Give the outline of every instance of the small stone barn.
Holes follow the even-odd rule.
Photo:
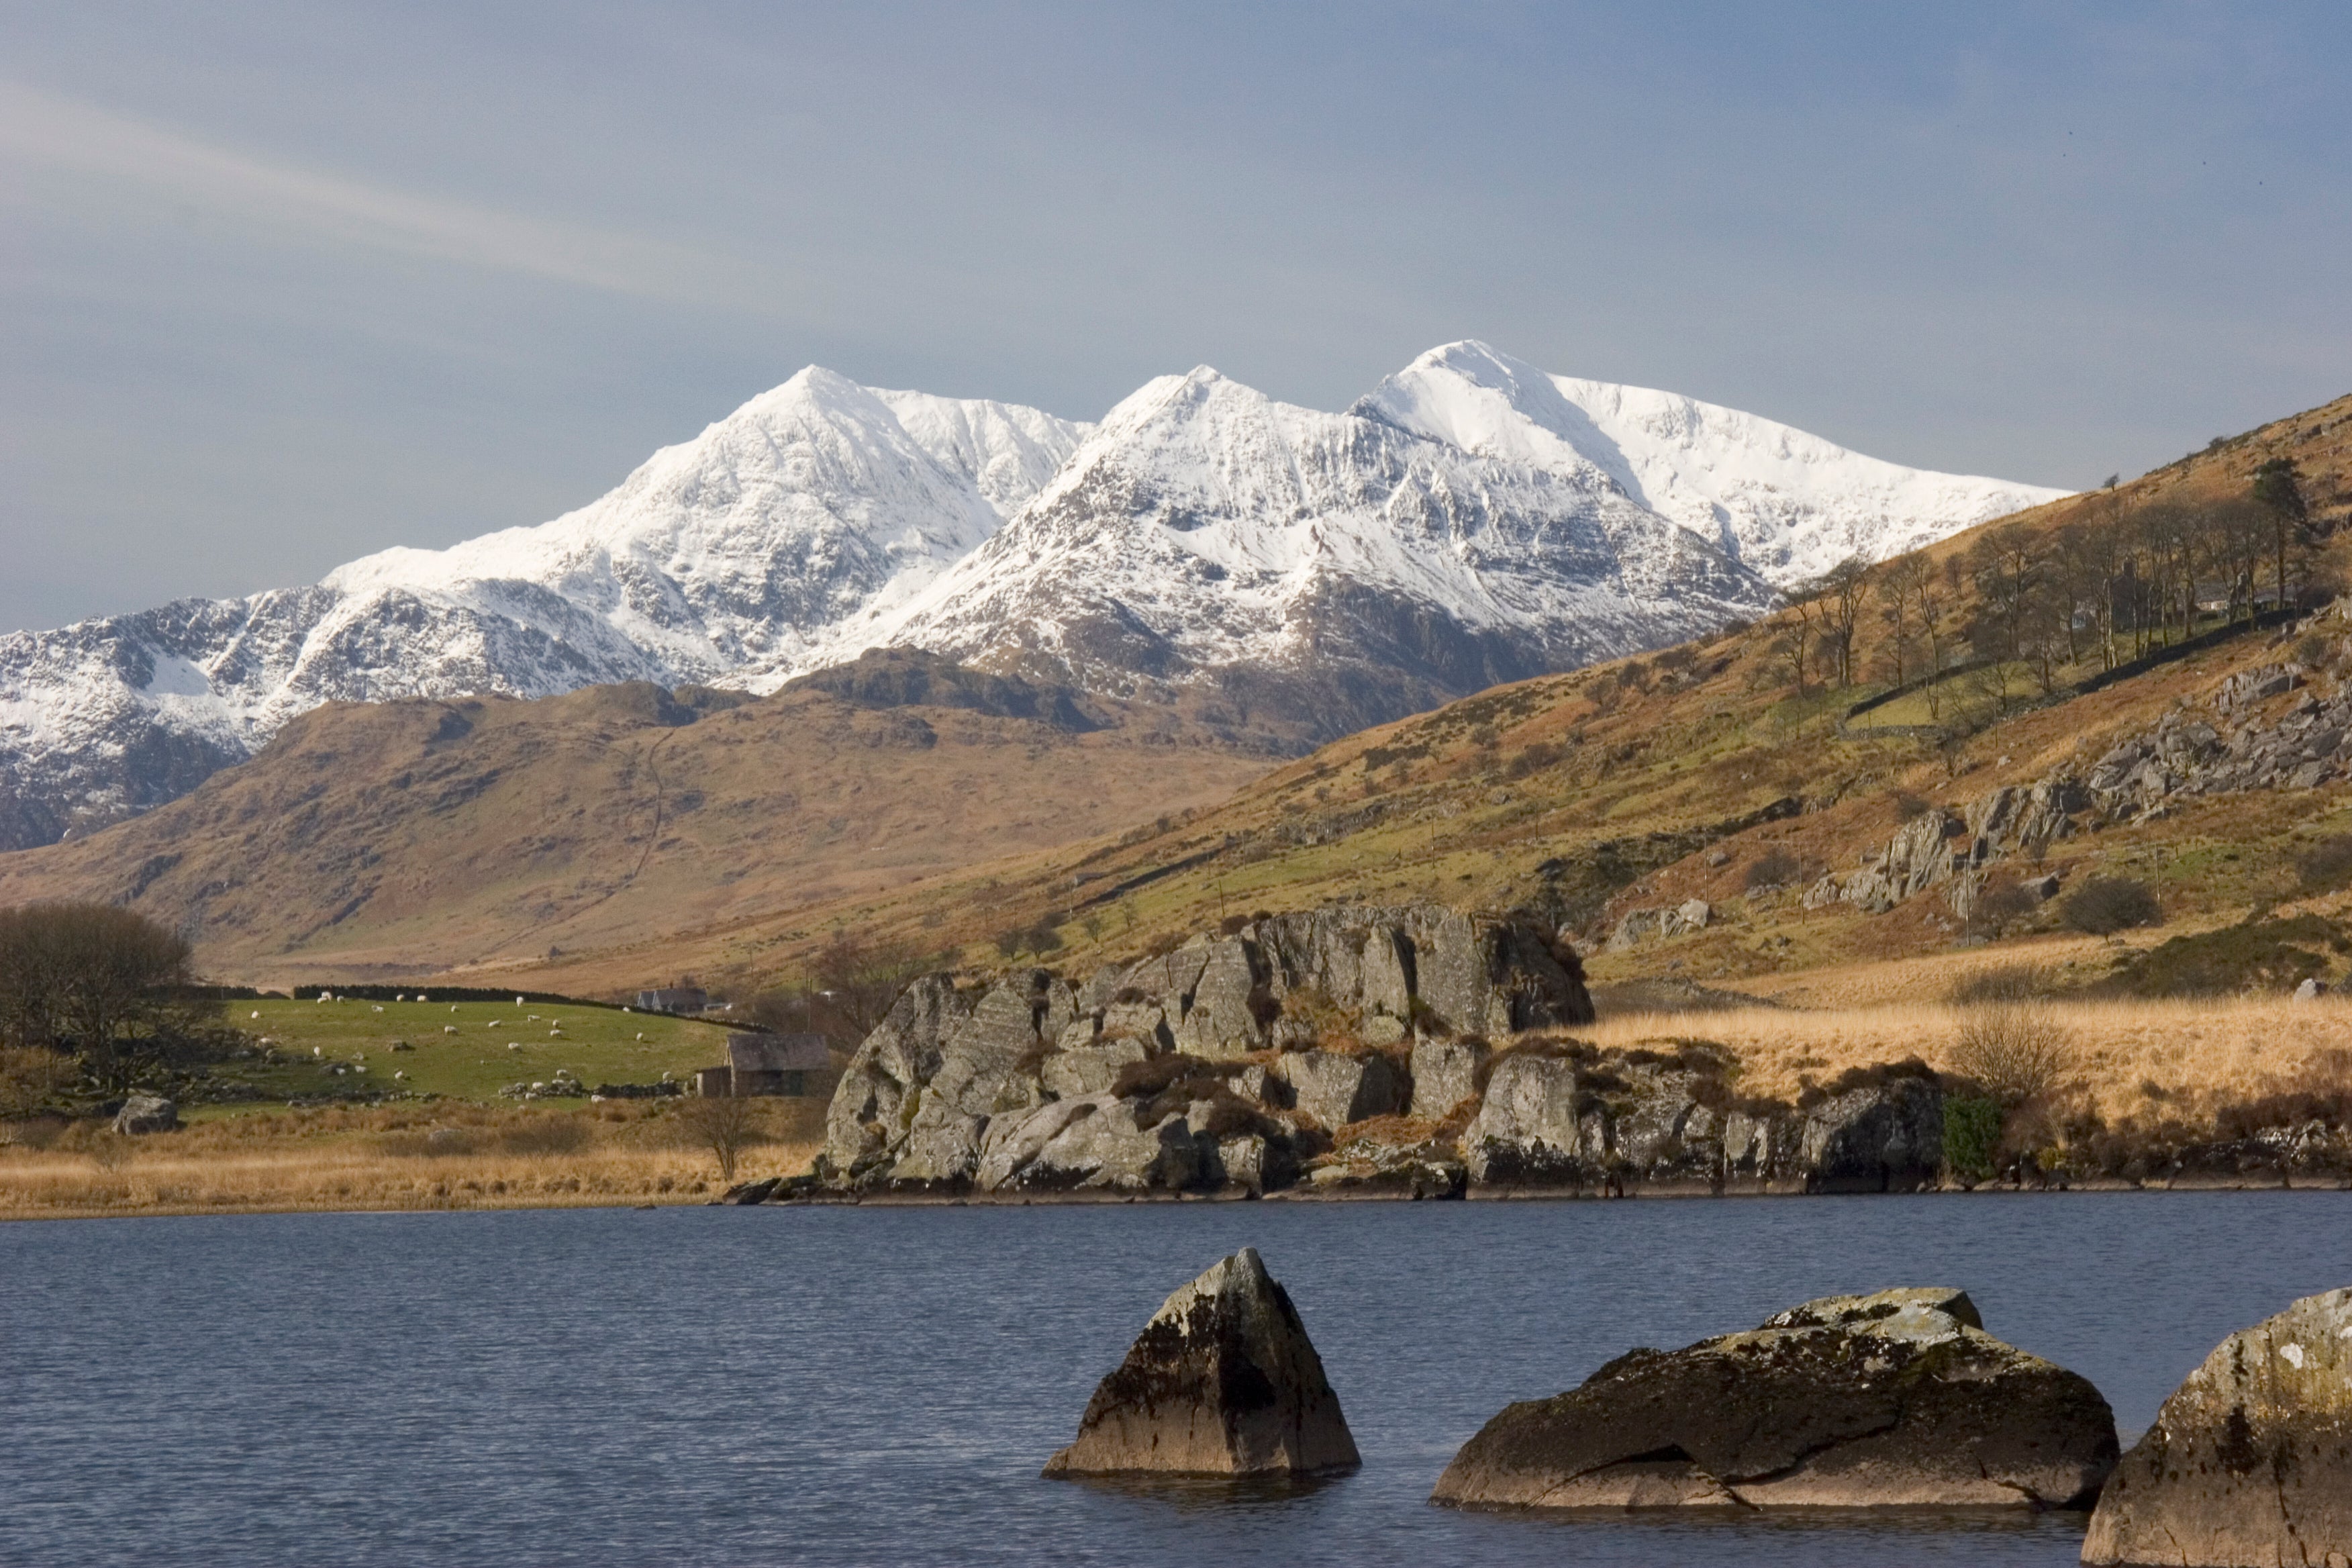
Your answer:
[[[708,994],[700,988],[682,986],[642,990],[635,994],[635,1007],[641,1012],[688,1015],[703,1011],[709,1004]]]
[[[822,1072],[832,1064],[824,1036],[813,1033],[782,1035],[739,1032],[728,1036],[727,1091],[737,1096],[800,1096],[809,1092],[809,1075]]]

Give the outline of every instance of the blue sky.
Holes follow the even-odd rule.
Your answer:
[[[1475,335],[1557,372],[1669,388],[1769,415],[1895,461],[2081,486],[2352,390],[2351,11],[2340,5],[23,5],[0,4],[0,630],[312,579],[351,555],[541,521],[594,497],[643,458],[814,361],[870,384],[1007,398],[1091,418],[1150,375],[1207,363],[1287,400],[1337,408],[1433,343]]]

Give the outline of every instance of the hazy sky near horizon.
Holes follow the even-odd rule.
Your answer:
[[[0,631],[312,580],[343,560],[395,543],[431,546],[559,515],[810,362],[872,384],[1014,400],[1090,419],[1150,376],[1208,363],[1282,399],[1336,409],[1434,343],[1475,336],[1558,373],[1667,388],[1759,413],[1904,463],[2082,487],[2352,390],[2352,9],[2323,5],[900,5],[412,4],[0,4]]]

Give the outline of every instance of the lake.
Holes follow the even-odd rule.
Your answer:
[[[1632,1345],[1676,1346],[1824,1294],[1920,1283],[1969,1289],[1993,1333],[2087,1375],[2107,1394],[2128,1437],[2220,1338],[2315,1291],[2352,1283],[2352,1193],[2212,1193],[1491,1204],[1231,1204],[959,1208],[787,1207],[203,1217],[19,1224],[0,1230],[0,1562],[26,1564],[744,1564],[1125,1563],[2061,1564],[2075,1560],[2082,1519],[1575,1520],[1457,1512],[1423,1500],[1452,1452],[1507,1402],[1560,1391]],[[1217,1258],[1252,1244],[1293,1294],[1366,1457],[1361,1473],[1303,1490],[1047,1482],[1036,1472],[1160,1300]]]

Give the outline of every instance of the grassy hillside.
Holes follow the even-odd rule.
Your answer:
[[[331,705],[294,721],[252,762],[217,775],[192,795],[85,840],[0,857],[0,905],[67,896],[120,901],[191,933],[207,972],[266,984],[425,976],[451,967],[560,963],[568,952],[656,944],[677,932],[899,889],[973,861],[1080,840],[1136,820],[1221,798],[1269,765],[1162,710],[1072,700],[1069,693],[963,673],[941,661],[881,655],[765,699],[690,689],[675,697],[649,685],[597,688],[536,702],[497,698]],[[679,972],[658,958],[637,983],[668,982]]]

